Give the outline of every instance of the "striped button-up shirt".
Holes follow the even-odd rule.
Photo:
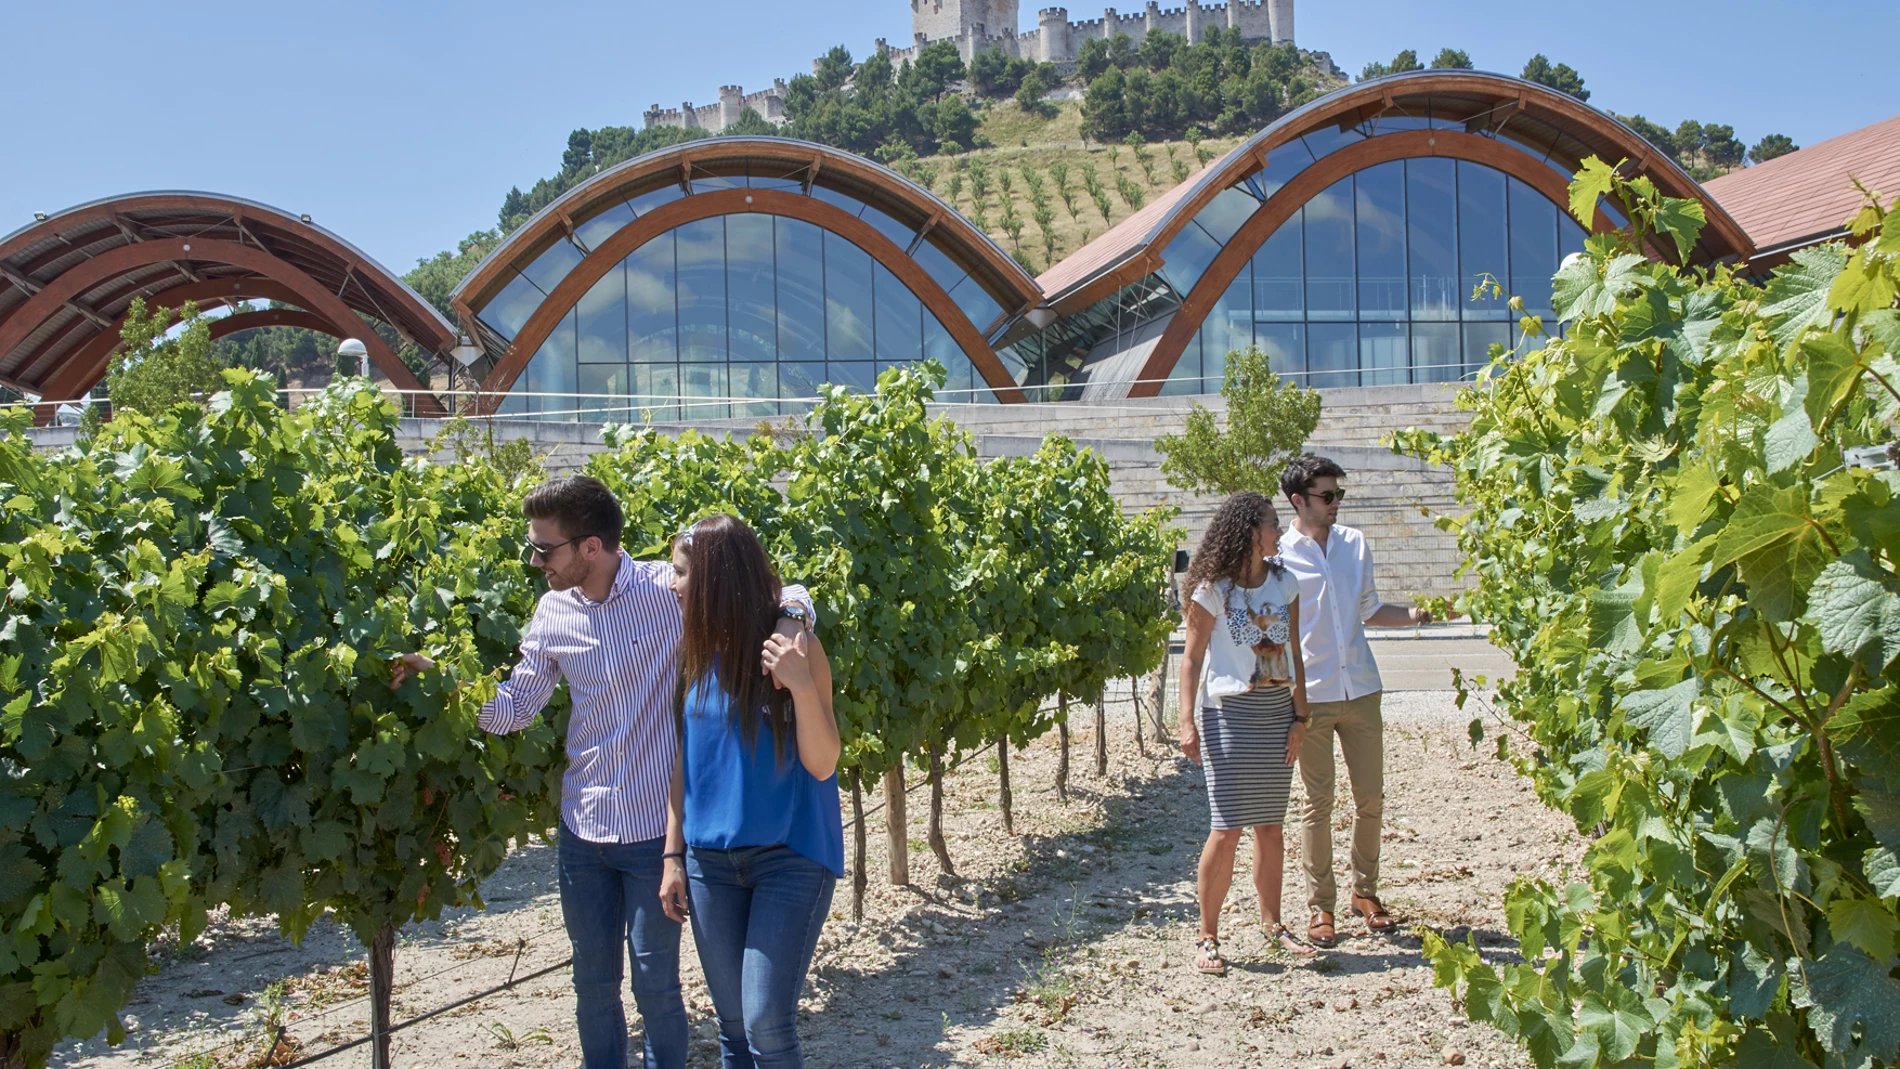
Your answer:
[[[670,778],[679,746],[672,709],[682,618],[671,588],[671,563],[633,560],[622,551],[615,581],[604,601],[591,601],[577,587],[543,594],[520,644],[521,659],[479,716],[480,728],[498,734],[522,730],[545,707],[558,680],[567,680],[572,707],[566,742],[568,766],[564,776],[561,812],[566,826],[583,840],[626,844],[664,836]],[[810,598],[802,586],[786,585],[782,597],[810,609]]]

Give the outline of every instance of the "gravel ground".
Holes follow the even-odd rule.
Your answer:
[[[1110,707],[1108,775],[1095,777],[1089,711],[1076,708],[1068,803],[1056,800],[1054,736],[1012,756],[1015,835],[1002,832],[993,754],[978,754],[946,777],[946,834],[957,877],[944,875],[924,843],[927,791],[910,794],[910,886],[889,886],[882,812],[871,816],[864,923],[850,922],[849,879],[842,881],[807,989],[801,1028],[813,1066],[1156,1066],[1529,1065],[1528,1059],[1485,1026],[1468,1026],[1446,993],[1433,988],[1414,933],[1379,939],[1342,914],[1340,947],[1309,960],[1265,949],[1244,851],[1222,931],[1231,969],[1222,979],[1194,972],[1194,867],[1208,822],[1201,771],[1149,741],[1146,756],[1136,751],[1130,705]],[[1466,715],[1442,691],[1387,693],[1387,794],[1383,889],[1388,906],[1404,920],[1477,937],[1488,958],[1514,954],[1501,917],[1502,891],[1520,871],[1556,879],[1577,863],[1582,844],[1563,816],[1545,810],[1511,768],[1465,741]],[[57,1066],[190,1065],[194,1067],[261,1065],[271,1019],[287,1026],[274,1064],[362,1035],[366,1028],[364,952],[346,932],[322,922],[294,947],[266,919],[220,920],[191,948],[161,948],[127,1011],[138,1023],[125,1045],[66,1044],[54,1058]],[[397,952],[396,1016],[401,1020],[566,958],[551,849],[538,843],[517,851],[487,886],[488,907],[405,930]],[[561,970],[420,1023],[394,1038],[397,1065],[569,1066],[578,1062],[568,973]],[[682,956],[696,1067],[718,1065],[713,1023],[688,932]],[[1297,831],[1289,828],[1288,921],[1303,929]],[[1345,865],[1350,807],[1342,798],[1335,827],[1336,857]],[[337,1069],[370,1064],[362,1046],[321,1063]]]

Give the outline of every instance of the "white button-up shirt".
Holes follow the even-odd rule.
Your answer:
[[[1334,524],[1324,546],[1290,526],[1282,536],[1279,556],[1300,582],[1300,638],[1308,702],[1329,702],[1355,699],[1382,690],[1379,673],[1365,633],[1364,623],[1381,605],[1374,578],[1373,558],[1361,531]]]

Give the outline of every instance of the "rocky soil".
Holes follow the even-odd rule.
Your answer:
[[[813,1066],[1521,1066],[1529,1060],[1485,1026],[1468,1024],[1422,962],[1414,933],[1378,939],[1342,915],[1340,947],[1307,960],[1265,949],[1244,849],[1222,933],[1232,967],[1221,979],[1194,971],[1194,867],[1208,821],[1201,772],[1151,741],[1138,754],[1127,701],[1109,716],[1109,775],[1094,776],[1088,711],[1076,709],[1068,803],[1056,799],[1054,736],[1012,757],[1015,836],[1002,830],[993,753],[976,755],[946,779],[946,833],[957,876],[942,874],[924,841],[928,791],[909,795],[911,885],[888,886],[882,811],[870,817],[870,885],[863,924],[851,923],[849,879],[842,881],[807,991],[802,1029]],[[1582,851],[1573,827],[1542,807],[1510,767],[1469,746],[1461,715],[1445,692],[1388,693],[1385,901],[1402,919],[1476,937],[1488,958],[1514,954],[1501,914],[1502,891],[1519,872],[1561,879]],[[129,1010],[137,1027],[118,1049],[97,1040],[61,1048],[58,1066],[186,1065],[198,1069],[280,1063],[365,1033],[367,980],[362,947],[335,925],[320,924],[296,947],[264,920],[222,920],[192,947],[160,949]],[[517,851],[488,885],[488,907],[406,930],[397,951],[397,1018],[429,1012],[508,979],[557,965],[566,957],[551,848],[537,844]],[[507,992],[443,1012],[396,1035],[396,1065],[570,1066],[578,1062],[568,973],[558,967]],[[696,1067],[718,1065],[714,1025],[688,933],[683,958]],[[1288,921],[1304,929],[1297,831],[1288,834]],[[336,1069],[370,1064],[365,1046],[320,1062]],[[1335,853],[1344,866],[1350,807],[1340,804]]]

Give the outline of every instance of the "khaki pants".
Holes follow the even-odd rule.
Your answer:
[[[1351,786],[1354,805],[1351,856],[1354,894],[1376,895],[1381,842],[1383,798],[1383,738],[1380,691],[1348,701],[1309,703],[1310,718],[1298,762],[1306,799],[1302,815],[1302,863],[1306,876],[1309,909],[1336,912],[1337,890],[1333,867],[1332,821],[1336,789],[1333,739],[1337,736]]]

